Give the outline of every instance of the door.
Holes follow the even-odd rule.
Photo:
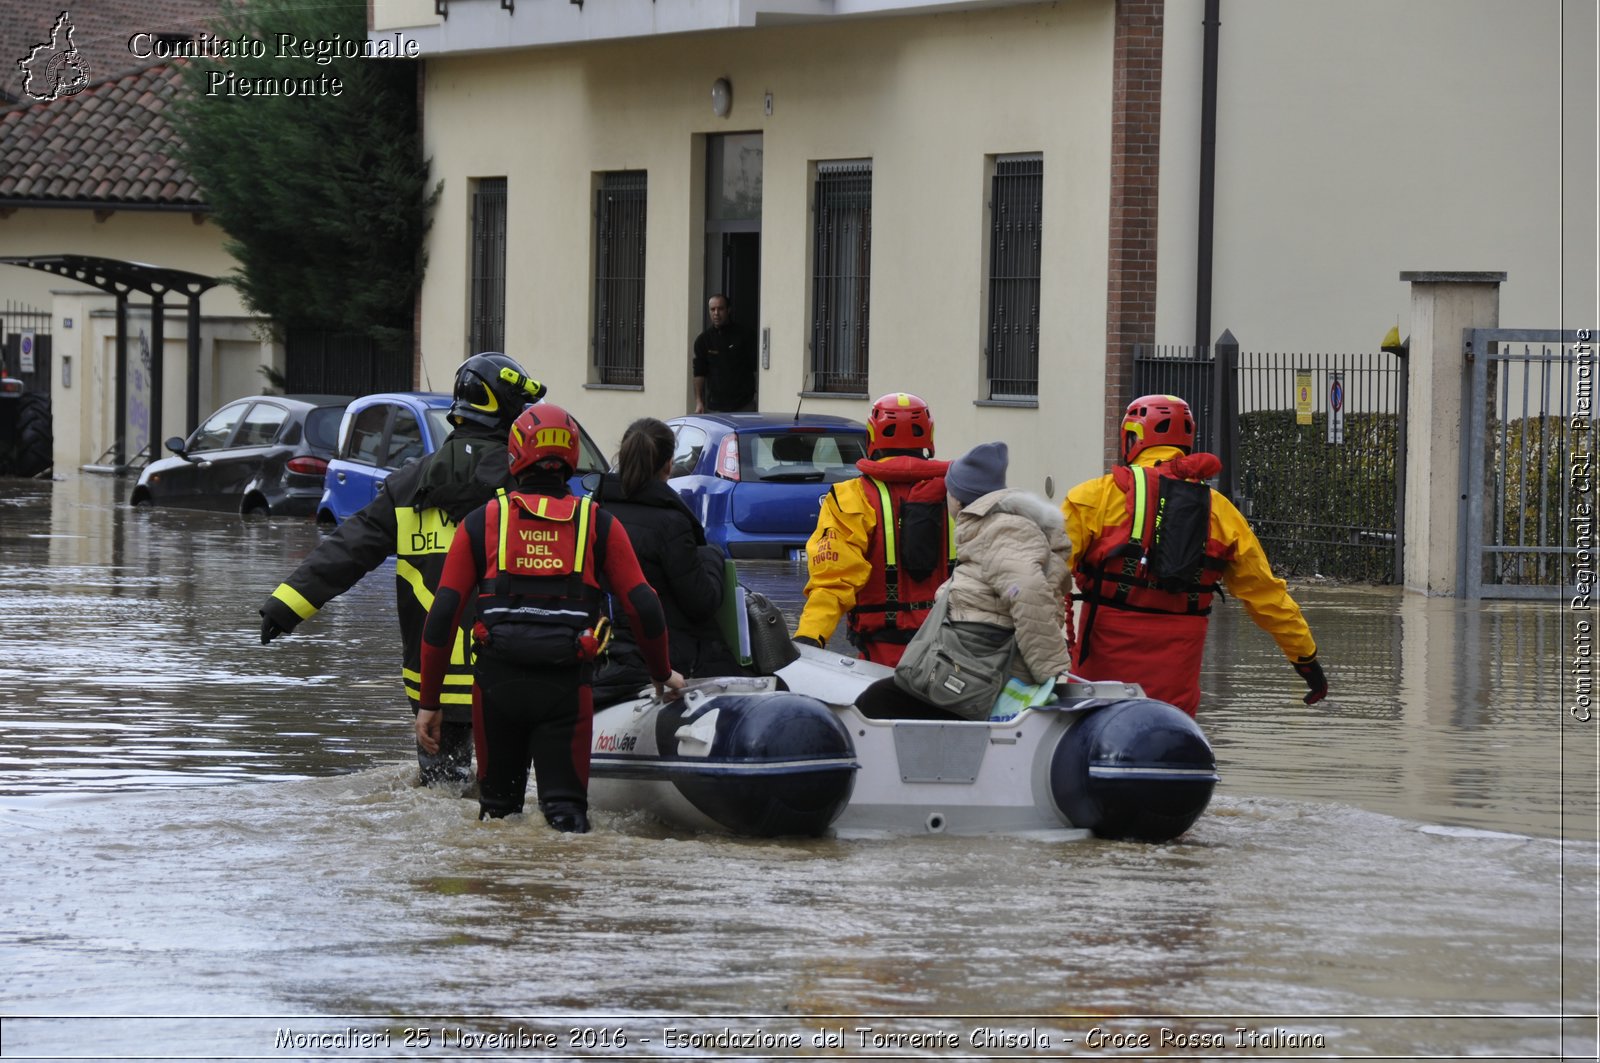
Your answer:
[[[712,295],[721,293],[729,299],[731,319],[758,345],[761,332],[761,287],[760,283],[763,139],[762,133],[741,133],[707,137],[705,271],[701,305],[701,330],[711,327],[705,304]],[[761,375],[758,371],[758,406]]]

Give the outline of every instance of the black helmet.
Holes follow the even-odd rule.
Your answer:
[[[469,357],[458,368],[455,378],[452,404],[447,419],[455,426],[469,421],[485,427],[508,429],[525,407],[543,397],[548,389],[530,376],[514,359],[502,353],[484,352]]]

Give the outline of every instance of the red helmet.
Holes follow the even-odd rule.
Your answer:
[[[1176,446],[1187,454],[1192,451],[1194,440],[1194,423],[1191,409],[1184,399],[1170,395],[1147,395],[1136,399],[1127,407],[1122,424],[1122,462],[1130,465],[1136,456],[1145,449],[1154,446]]]
[[[508,438],[509,470],[513,476],[518,476],[539,463],[554,460],[567,467],[563,478],[571,475],[578,465],[580,429],[576,421],[561,407],[547,403],[539,403],[528,407],[518,416],[510,429]]]
[[[933,421],[928,406],[920,397],[906,393],[891,393],[878,398],[873,405],[868,418],[868,458],[874,457],[880,452],[897,450],[924,451],[929,458],[934,454]]]

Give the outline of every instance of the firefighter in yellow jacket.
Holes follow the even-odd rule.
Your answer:
[[[1171,703],[1193,716],[1200,700],[1199,675],[1211,604],[1219,590],[1239,600],[1253,621],[1271,636],[1310,689],[1304,700],[1309,705],[1326,697],[1328,685],[1311,631],[1284,581],[1275,576],[1257,537],[1237,507],[1203,482],[1222,470],[1216,455],[1192,452],[1195,431],[1189,404],[1176,396],[1152,395],[1134,399],[1125,412],[1122,428],[1122,465],[1108,474],[1073,487],[1062,507],[1081,604],[1072,672],[1085,678],[1139,682],[1151,697]]]
[[[848,619],[849,637],[864,659],[893,666],[933,605],[934,591],[948,577],[954,550],[952,527],[945,505],[944,474],[949,463],[934,460],[933,420],[925,402],[913,394],[893,393],[877,399],[868,417],[868,456],[856,463],[863,476],[835,484],[823,501],[816,528],[806,545],[809,570],[805,606],[793,638],[817,646],[825,645],[842,616]]]

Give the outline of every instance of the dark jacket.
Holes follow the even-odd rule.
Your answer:
[[[393,555],[396,560],[397,609],[403,646],[403,679],[407,695],[414,703],[418,697],[423,624],[440,580],[450,540],[460,520],[494,496],[497,489],[515,487],[509,475],[507,449],[501,432],[466,424],[454,430],[440,449],[427,457],[407,464],[388,477],[375,499],[323,540],[272,594],[261,611],[288,632]],[[471,665],[459,642],[445,681],[444,708],[448,722],[471,721]]]
[[[704,399],[708,411],[741,411],[755,399],[758,364],[756,343],[744,329],[732,321],[720,328],[707,328],[694,342],[693,376],[706,378]]]
[[[722,552],[706,543],[703,528],[675,491],[659,480],[649,481],[636,495],[628,496],[617,474],[606,474],[595,497],[626,529],[643,573],[659,597],[666,617],[672,667],[687,677],[745,674],[722,638],[717,619],[724,592],[724,564]],[[614,614],[614,634],[607,661],[595,678],[596,702],[630,695],[650,681],[625,619]]]

